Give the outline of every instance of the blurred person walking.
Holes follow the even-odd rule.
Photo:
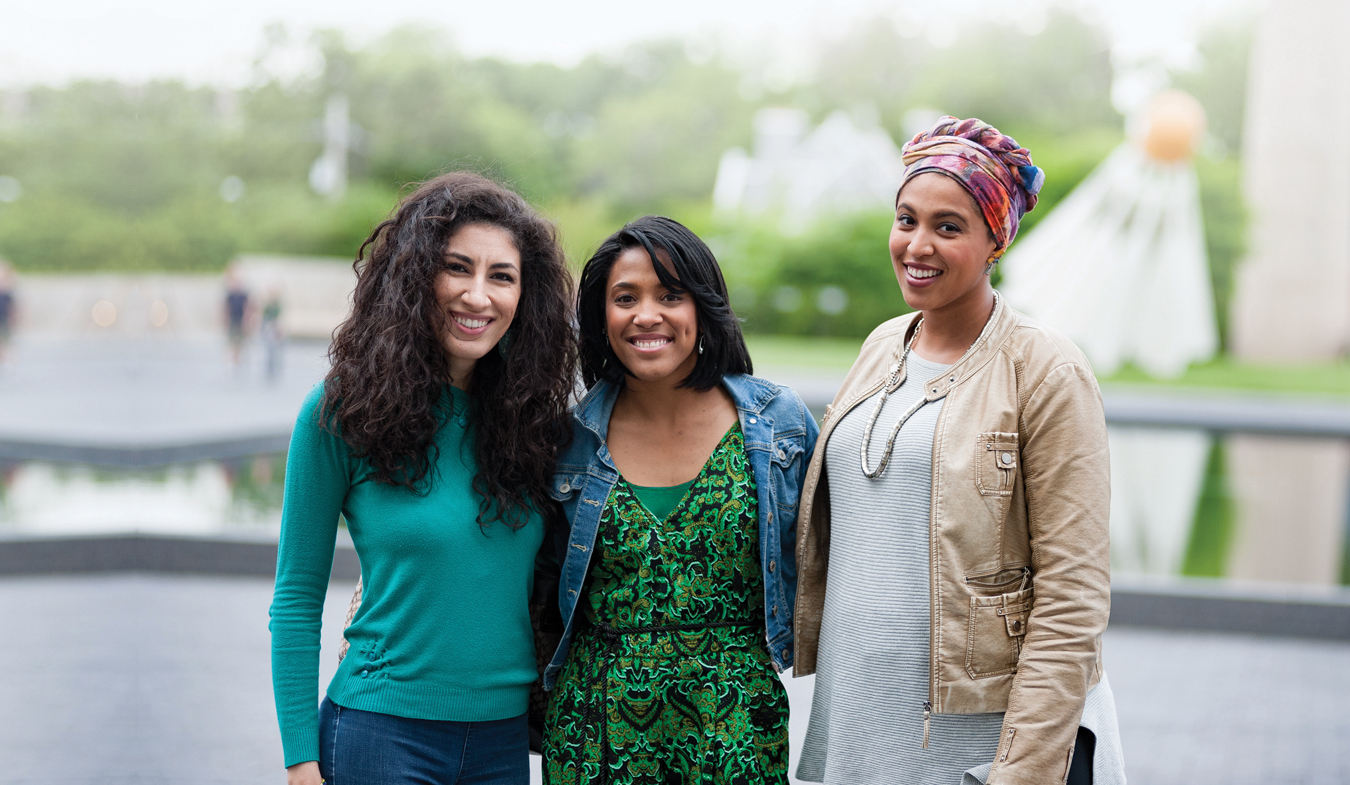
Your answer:
[[[547,495],[557,447],[568,435],[567,405],[574,385],[575,342],[571,319],[572,285],[554,227],[514,193],[475,174],[453,173],[430,180],[402,201],[394,216],[380,224],[360,249],[352,314],[339,328],[331,351],[332,369],[306,400],[297,421],[287,461],[281,540],[271,620],[274,692],[290,785],[399,785],[430,782],[526,784],[528,780],[526,712],[531,686],[539,678],[528,606],[537,551],[545,536],[545,516],[559,507]],[[317,693],[321,620],[340,515],[344,518],[361,563],[363,596],[344,638],[351,644],[320,706]]]
[[[1125,783],[1114,703],[1102,665],[1101,638],[1110,612],[1108,443],[1100,394],[1088,362],[1070,340],[1006,307],[989,277],[1035,200],[1044,178],[1026,150],[982,121],[946,117],[908,143],[888,250],[903,296],[915,312],[884,323],[871,334],[829,409],[808,471],[798,521],[797,676],[816,673],[813,707],[797,775],[800,780],[855,784],[904,782],[913,785],[1092,783]]]
[[[0,364],[7,359],[9,344],[11,340],[16,307],[14,292],[14,274],[12,268],[4,262],[0,262]]]
[[[794,392],[756,377],[719,266],[708,247],[685,227],[667,218],[644,216],[605,240],[582,272],[578,303],[582,372],[590,390],[573,411],[573,442],[559,461],[550,491],[568,513],[570,535],[556,546],[564,580],[558,595],[565,628],[560,646],[544,674],[544,688],[552,688],[544,736],[544,781],[552,784],[700,782],[787,783],[788,697],[775,672],[792,665],[793,535],[797,498],[818,428]]]
[[[281,324],[282,306],[281,290],[276,285],[268,290],[268,296],[261,313],[260,334],[263,342],[265,357],[265,375],[268,382],[276,382],[280,376],[285,337]]]
[[[239,366],[246,335],[246,319],[249,314],[249,294],[236,268],[232,266],[226,269],[225,278],[226,293],[224,303],[224,312],[229,350],[230,364],[235,367]]]

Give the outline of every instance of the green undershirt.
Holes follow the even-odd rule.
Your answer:
[[[678,485],[650,487],[630,484],[641,504],[649,510],[658,521],[664,521],[674,510],[693,484],[694,479]]]

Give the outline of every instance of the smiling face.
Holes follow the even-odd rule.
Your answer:
[[[935,172],[926,172],[916,176],[903,186],[897,200],[896,219],[890,235],[889,246],[894,269],[907,304],[913,309],[925,312],[962,308],[985,296],[990,284],[985,268],[996,247],[988,226],[970,194],[953,179]]]
[[[497,345],[513,321],[521,295],[521,258],[510,234],[500,227],[482,223],[466,225],[457,230],[447,242],[442,270],[437,274],[434,285],[435,296],[444,318],[442,343],[449,360],[452,384],[465,388],[475,363]]]
[[[672,377],[678,382],[687,377],[697,362],[698,321],[696,306],[691,294],[670,292],[661,282],[645,249],[639,246],[625,250],[618,256],[610,270],[606,290],[606,329],[611,349],[633,377],[645,381],[656,381]],[[658,249],[658,258],[670,269],[665,252]]]

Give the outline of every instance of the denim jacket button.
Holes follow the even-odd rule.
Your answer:
[[[566,493],[570,492],[571,488],[570,484],[568,482],[563,482],[559,488],[559,492]]]
[[[769,570],[771,573],[775,571],[776,567],[776,560],[771,560],[769,564]]]
[[[748,418],[748,420],[749,424],[756,424],[757,422],[756,418],[752,417]]]
[[[786,460],[786,453],[782,449],[778,449],[777,454],[779,460]]]

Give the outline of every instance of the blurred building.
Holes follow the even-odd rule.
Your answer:
[[[888,133],[864,113],[834,112],[813,130],[806,112],[788,108],[766,108],[755,114],[753,154],[736,147],[726,151],[721,158],[714,191],[714,209],[719,213],[757,215],[780,211],[785,229],[803,227],[821,214],[890,208],[904,169],[900,151]]]

